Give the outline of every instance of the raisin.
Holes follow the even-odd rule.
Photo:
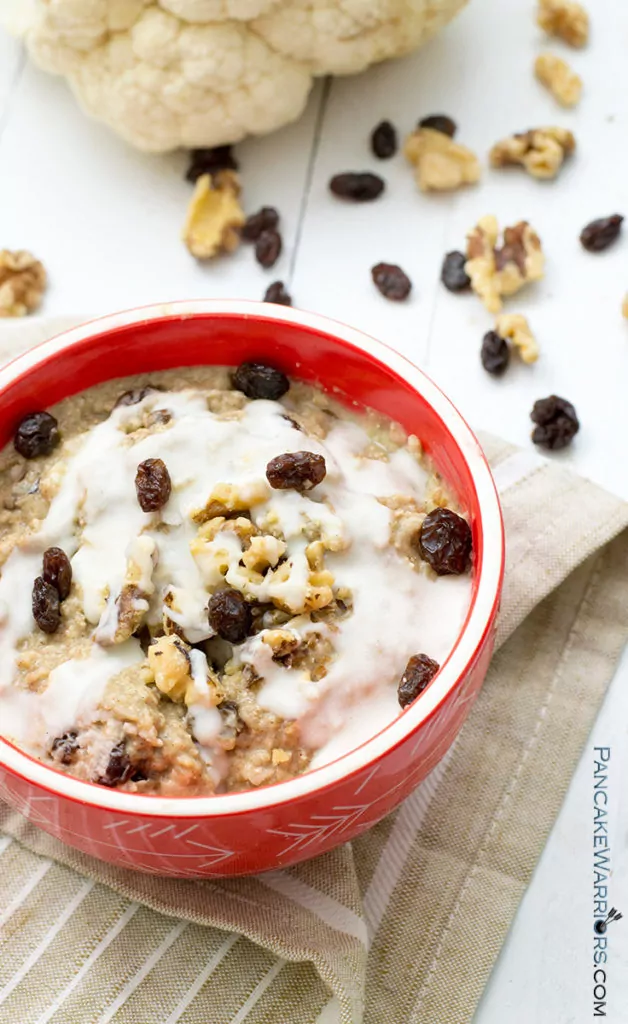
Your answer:
[[[375,156],[381,159],[387,159],[392,157],[396,153],[398,148],[397,133],[395,128],[391,122],[387,120],[383,120],[374,128],[371,134],[371,147]]]
[[[29,414],[22,419],[17,428],[14,439],[14,446],[18,453],[27,459],[31,459],[44,455],[49,455],[60,442],[60,434],[56,418],[46,412],[35,412]]]
[[[532,434],[532,439],[535,444],[551,450],[558,450],[567,446],[579,430],[580,426],[574,406],[566,400],[555,395],[551,395],[547,398],[536,401],[530,415],[532,420],[536,425]]]
[[[79,749],[79,745],[77,739],[77,733],[74,731],[70,731],[54,739],[51,746],[51,753],[61,764],[68,765],[73,762]]]
[[[162,460],[150,458],[139,464],[135,479],[135,483],[138,501],[142,510],[147,513],[159,510],[167,503],[171,493],[171,479],[167,468]]]
[[[434,114],[421,119],[418,123],[418,128],[428,128],[442,133],[452,138],[456,135],[457,127],[456,122],[448,116],[443,114]]]
[[[240,644],[245,640],[251,630],[252,620],[251,608],[241,593],[235,590],[223,590],[216,593],[210,598],[208,606],[208,618],[210,626],[218,636],[232,644]]]
[[[330,190],[337,197],[357,202],[362,202],[374,200],[384,191],[385,184],[382,178],[370,172],[345,172],[333,176],[329,183]]]
[[[446,254],[441,269],[441,280],[445,287],[451,292],[456,293],[470,289],[471,281],[465,269],[467,258],[465,254],[459,251],[453,251]]]
[[[371,274],[373,281],[380,292],[385,298],[394,301],[403,301],[409,296],[412,286],[411,281],[402,269],[397,265],[385,263],[380,263],[372,267]]]
[[[272,488],[285,490],[290,489],[301,491],[310,490],[324,479],[327,471],[324,456],[307,451],[300,451],[280,455],[269,461],[266,470],[266,477]]]
[[[587,251],[594,252],[602,251],[612,244],[619,236],[623,219],[623,215],[615,214],[607,217],[594,220],[585,226],[580,235],[581,244]]]
[[[97,783],[111,788],[124,783],[129,780],[136,770],[132,764],[126,752],[125,743],[122,741],[115,746],[111,750],[108,763],[104,774],[96,779]]]
[[[144,400],[151,393],[156,390],[162,390],[149,385],[143,387],[131,389],[121,394],[115,403],[114,408],[130,406],[137,404]]]
[[[435,661],[424,654],[419,654],[410,658],[398,686],[398,700],[401,707],[406,708],[423,692],[439,670],[440,665]]]
[[[212,174],[222,170],[230,170],[237,171],[240,167],[233,155],[231,146],[224,145],[216,147],[195,149],[191,151],[190,164],[186,173],[186,178],[190,183],[195,183],[199,177],[205,174]]]
[[[438,575],[460,575],[467,570],[472,543],[471,531],[467,521],[448,508],[436,508],[426,516],[419,532],[419,549],[421,557],[430,565]]]
[[[261,234],[265,231],[277,228],[279,223],[279,212],[273,207],[268,207],[264,206],[256,213],[249,216],[246,221],[242,229],[241,234],[242,238],[247,241],[257,241]]]
[[[288,390],[290,385],[287,377],[280,371],[266,364],[254,362],[244,362],[238,368],[233,377],[233,384],[236,389],[242,392],[251,399],[279,400]]]
[[[223,700],[217,706],[223,719],[223,734],[230,734],[234,737],[240,733],[245,728],[245,724],[239,714],[239,708],[236,702],[229,700]]]
[[[69,559],[63,550],[58,547],[51,547],[44,552],[43,561],[43,579],[57,590],[60,601],[65,600],[69,594],[72,580],[72,568]]]
[[[267,269],[273,266],[279,258],[282,248],[282,241],[281,236],[277,230],[273,229],[268,229],[262,231],[257,240],[255,246],[255,255],[256,259],[261,266]]]
[[[287,291],[282,281],[275,281],[266,290],[263,301],[288,306],[292,306],[292,299],[290,295]]]
[[[506,340],[495,331],[491,330],[485,334],[482,342],[481,353],[481,361],[484,368],[487,372],[495,376],[498,376],[504,373],[508,366],[510,357],[510,348]]]
[[[32,614],[39,629],[48,634],[54,634],[61,624],[60,602],[58,590],[40,576],[35,579],[32,594]]]

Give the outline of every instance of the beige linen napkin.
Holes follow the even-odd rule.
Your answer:
[[[369,1024],[468,1024],[552,825],[628,633],[628,505],[537,455],[484,439],[502,498],[508,539],[507,572],[496,655],[481,694],[457,742],[431,776],[395,812],[355,842],[295,868],[253,878],[225,881],[162,880],[103,864],[67,848],[0,803],[0,1019],[7,1024],[76,1024],[116,1022],[134,1024]],[[0,358],[52,332],[50,322],[0,331]]]

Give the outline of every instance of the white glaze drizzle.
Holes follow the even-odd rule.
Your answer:
[[[151,392],[140,405],[116,408],[108,419],[85,433],[69,455],[60,488],[39,531],[9,556],[0,576],[0,731],[35,749],[58,728],[68,729],[93,714],[108,679],[141,656],[136,642],[105,648],[95,643],[88,662],[69,661],[51,673],[48,688],[41,696],[14,687],[16,646],[35,628],[31,610],[32,582],[40,570],[44,548],[59,544],[72,559],[74,581],[81,588],[86,619],[96,627],[96,640],[111,640],[116,627],[116,599],[134,562],[149,608],[148,621],[158,622],[165,610],[193,644],[211,636],[207,615],[208,594],[217,582],[215,564],[189,552],[198,530],[190,515],[205,505],[217,484],[230,484],[257,497],[250,516],[258,527],[274,520],[288,545],[289,577],[278,583],[269,572],[260,583],[248,580],[241,564],[242,543],[234,533],[223,528],[211,544],[227,565],[225,580],[262,600],[277,598],[294,611],[301,607],[309,576],[304,531],[315,524],[323,537],[349,546],[325,557],[337,585],[352,590],[353,613],[329,627],[335,654],[325,678],[314,683],[306,672],[277,665],[261,634],[244,642],[237,655],[264,680],[257,697],[262,706],[282,717],[300,719],[305,743],[317,750],[316,764],[355,747],[376,724],[380,728],[399,713],[394,688],[410,655],[423,651],[442,662],[450,652],[466,615],[472,589],[469,577],[433,579],[415,570],[390,544],[391,512],[376,498],[399,493],[423,500],[428,476],[406,449],[397,450],[385,462],[360,457],[370,441],[361,424],[337,419],[324,442],[295,430],[280,403],[260,401],[247,404],[240,419],[221,419],[209,411],[204,394],[188,389],[172,393]],[[267,462],[279,453],[305,449],[324,455],[328,475],[310,494],[270,490],[264,476]],[[134,482],[138,464],[148,458],[162,458],[172,479],[172,495],[160,514],[144,514],[138,504]],[[193,733],[211,763],[212,743],[220,730],[220,713],[201,698],[189,711]],[[166,428],[130,444],[126,429],[143,410],[167,410],[172,419]],[[328,627],[298,615],[286,626],[302,637],[313,631],[323,634]],[[197,651],[193,651],[193,675],[200,696],[208,685]]]

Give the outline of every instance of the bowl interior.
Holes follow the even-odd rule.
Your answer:
[[[339,400],[371,407],[401,423],[408,432],[418,435],[432,461],[455,493],[473,528],[474,564],[472,599],[466,623],[475,615],[479,629],[468,655],[487,628],[497,602],[503,559],[501,525],[495,492],[480,448],[445,398],[426,380],[423,385],[440,412],[421,393],[421,378],[413,366],[391,351],[389,367],[383,346],[338,325],[339,337],[333,333],[335,325],[304,314],[251,304],[251,313],[242,311],[243,303],[231,312],[228,305],[215,311],[186,313],[153,310],[104,319],[76,332],[70,344],[48,343],[0,374],[0,447],[9,442],[19,419],[29,412],[44,408],[98,383],[128,375],[192,365],[236,365],[245,360],[268,361],[287,373],[332,391]],[[458,675],[445,680],[447,664],[422,698],[401,715],[409,732],[442,701]],[[478,610],[478,593],[487,551],[483,512],[470,464],[483,476],[485,514],[487,494],[491,504],[490,519],[494,528],[490,594],[484,589]],[[288,782],[247,793],[210,798],[211,802],[264,802],[263,791],[302,789],[308,777],[319,776],[321,784],[326,784],[329,765]],[[64,788],[94,787],[62,775]],[[390,725],[377,736],[382,737],[392,728],[391,743],[400,742],[399,728]],[[107,793],[107,802],[117,802],[128,795]],[[335,762],[356,761],[350,753]],[[461,652],[447,660],[459,662],[463,656]],[[134,801],[157,800],[130,795]],[[32,762],[38,775],[44,766]],[[347,764],[347,770],[356,770],[359,764]],[[59,774],[47,768],[46,777]],[[406,369],[413,383],[404,378]],[[24,753],[19,760],[31,761]]]

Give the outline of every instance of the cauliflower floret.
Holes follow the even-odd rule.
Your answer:
[[[141,149],[158,152],[183,147],[206,147],[235,142],[249,134],[265,134],[297,118],[303,109],[315,75],[355,73],[378,61],[404,54],[423,44],[455,15],[467,0],[53,0],[11,0],[20,17],[11,26],[24,32],[31,57],[45,70],[66,76],[84,108]]]

